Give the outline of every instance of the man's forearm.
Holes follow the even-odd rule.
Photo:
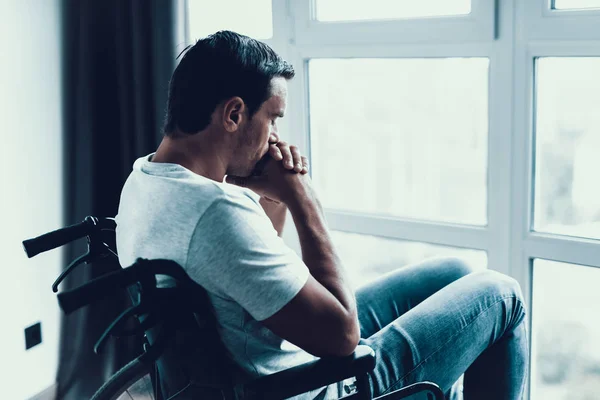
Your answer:
[[[302,257],[314,278],[318,281],[335,296],[346,310],[352,313],[357,312],[353,293],[346,281],[345,274],[330,237],[322,208],[314,192],[310,187],[303,187],[288,205],[297,229],[302,251]]]

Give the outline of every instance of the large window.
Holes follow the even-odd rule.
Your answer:
[[[464,224],[485,225],[487,220],[486,204],[488,113],[488,58],[432,58],[426,59],[406,58],[364,59],[312,59],[308,67],[310,104],[310,130],[313,177],[325,205],[331,208]],[[347,173],[350,161],[353,173]]]
[[[189,18],[189,32],[218,25],[263,38],[294,64],[298,74],[290,84],[287,115],[280,130],[288,141],[298,144],[311,157],[311,174],[325,208],[334,240],[355,287],[394,269],[432,257],[448,255],[462,257],[475,266],[497,270],[515,277],[521,284],[529,309],[532,358],[527,398],[538,400],[592,399],[600,392],[600,255],[600,35],[600,0],[423,0],[419,1],[265,0],[253,8],[253,17],[240,22],[254,28],[238,26],[229,13]]]

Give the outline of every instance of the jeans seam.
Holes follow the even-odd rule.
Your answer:
[[[412,369],[397,380],[391,385],[381,394],[382,396],[388,394],[392,388],[405,378],[416,370],[422,365],[439,352],[440,350],[471,325],[483,314],[490,310],[491,308],[507,299],[516,299],[520,303],[522,303],[518,296],[510,295],[512,296],[508,296],[502,297],[485,309],[480,312],[473,320],[466,325],[460,330],[450,337],[447,341],[442,344],[426,358],[417,365]]]

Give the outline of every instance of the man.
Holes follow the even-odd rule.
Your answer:
[[[492,271],[474,272],[458,259],[438,259],[399,269],[364,287],[354,294],[348,285],[342,265],[331,240],[320,203],[309,178],[307,162],[298,149],[280,140],[276,122],[285,115],[287,83],[294,75],[294,69],[265,44],[225,30],[200,40],[186,52],[171,79],[164,139],[154,154],[138,159],[122,191],[118,216],[117,243],[121,264],[130,265],[138,257],[171,259],[181,264],[191,277],[207,290],[216,317],[219,333],[230,357],[250,379],[279,371],[324,356],[344,356],[352,353],[358,343],[368,344],[377,354],[377,365],[370,377],[374,395],[379,396],[420,380],[434,381],[446,391],[464,374],[464,394],[466,399],[516,399],[522,396],[528,359],[523,300],[517,281]],[[280,238],[287,209],[294,219],[302,249],[301,260]],[[297,397],[300,399],[337,398],[334,386]]]

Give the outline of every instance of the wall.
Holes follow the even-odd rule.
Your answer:
[[[0,284],[0,397],[7,399],[27,399],[52,385],[55,379],[58,356],[59,311],[55,295],[51,291],[51,284],[59,272],[62,255],[59,250],[28,260],[21,247],[22,240],[62,226],[63,221],[62,206],[63,202],[62,149],[60,26],[60,0],[0,0],[0,211],[0,250],[2,257],[0,264],[3,279]],[[24,328],[39,321],[42,325],[42,343],[25,352]]]

